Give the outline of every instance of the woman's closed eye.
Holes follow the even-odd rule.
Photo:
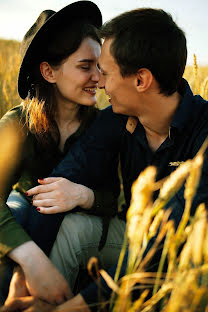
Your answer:
[[[80,68],[84,70],[90,70],[90,66],[89,65],[87,66],[81,66]]]

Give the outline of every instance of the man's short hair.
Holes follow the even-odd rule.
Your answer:
[[[160,9],[145,8],[141,8],[127,12],[126,12],[118,16],[104,24],[100,32],[102,38],[107,39],[113,39],[110,50],[112,55],[120,68],[120,72],[123,77],[128,76],[132,74],[136,74],[140,68],[146,68],[150,70],[159,84],[160,92],[166,95],[171,95],[177,90],[184,72],[187,56],[186,38],[184,32],[176,24],[172,19],[171,15]]]

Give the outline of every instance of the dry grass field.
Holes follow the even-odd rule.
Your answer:
[[[203,204],[199,206],[194,217],[189,220],[190,209],[200,177],[204,154],[208,144],[207,140],[194,159],[183,163],[165,180],[155,183],[156,168],[149,167],[139,176],[132,189],[132,201],[127,216],[127,231],[125,240],[129,242],[129,256],[127,273],[122,279],[118,281],[120,266],[122,262],[126,247],[125,242],[121,253],[115,279],[113,280],[102,269],[100,273],[114,291],[111,300],[111,310],[115,312],[157,311],[166,312],[208,312],[208,217],[206,208]],[[0,117],[10,108],[21,102],[16,90],[18,70],[20,63],[19,42],[13,41],[0,40]],[[187,66],[184,76],[190,84],[195,94],[199,94],[208,100],[208,67],[197,67],[196,57],[193,57],[193,66]],[[185,182],[185,191],[184,195],[186,202],[184,214],[179,226],[176,231],[171,221],[167,221],[169,212],[161,210],[171,197]],[[158,272],[152,273],[145,270],[151,258],[154,254],[163,238],[165,242],[159,264]],[[103,108],[109,104],[103,90],[98,92],[98,99],[99,107]],[[159,233],[156,242],[145,257],[143,257],[144,251],[148,243],[157,232]],[[132,292],[136,287],[140,287],[141,294],[136,300],[132,300]],[[154,203],[151,196],[156,189],[160,189],[159,197]],[[166,261],[167,263],[167,274],[162,273]]]
[[[19,51],[20,47],[20,43],[15,41],[0,40],[0,117],[10,108],[20,103],[20,99],[17,92],[17,83],[18,71],[20,63],[20,56]]]
[[[16,85],[17,87],[17,83],[18,71],[21,60],[19,52],[20,47],[20,43],[16,41],[0,39],[0,104],[0,117],[10,108],[14,106],[20,104],[21,100],[18,95]],[[199,94],[208,100],[208,66],[198,68],[198,67],[195,61],[195,66],[188,66],[185,71],[184,77],[188,80],[194,92]],[[109,105],[108,101],[103,90],[98,90],[98,107],[103,108]]]

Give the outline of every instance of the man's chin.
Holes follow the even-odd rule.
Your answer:
[[[120,108],[119,107],[112,104],[112,109],[115,114],[129,115],[125,112],[125,111]]]

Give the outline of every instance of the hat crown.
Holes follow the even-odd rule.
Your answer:
[[[24,37],[21,44],[20,52],[22,59],[23,59],[28,48],[30,44],[33,40],[37,33],[49,18],[56,13],[55,11],[51,10],[46,10],[42,12],[41,13],[39,16],[36,21],[27,32]]]
[[[28,92],[30,85],[28,78],[30,74],[30,70],[34,63],[40,55],[45,46],[46,41],[48,40],[49,34],[53,34],[54,29],[56,29],[60,23],[64,26],[64,23],[68,25],[73,21],[78,20],[82,21],[87,19],[90,23],[96,27],[100,27],[102,24],[102,16],[100,11],[96,4],[88,0],[83,0],[81,1],[77,1],[68,5],[62,9],[60,11],[56,12],[52,10],[46,10],[41,13],[36,21],[28,31],[24,37],[22,41],[20,50],[22,61],[20,67],[18,79],[18,91],[21,98],[25,99],[28,94]]]

